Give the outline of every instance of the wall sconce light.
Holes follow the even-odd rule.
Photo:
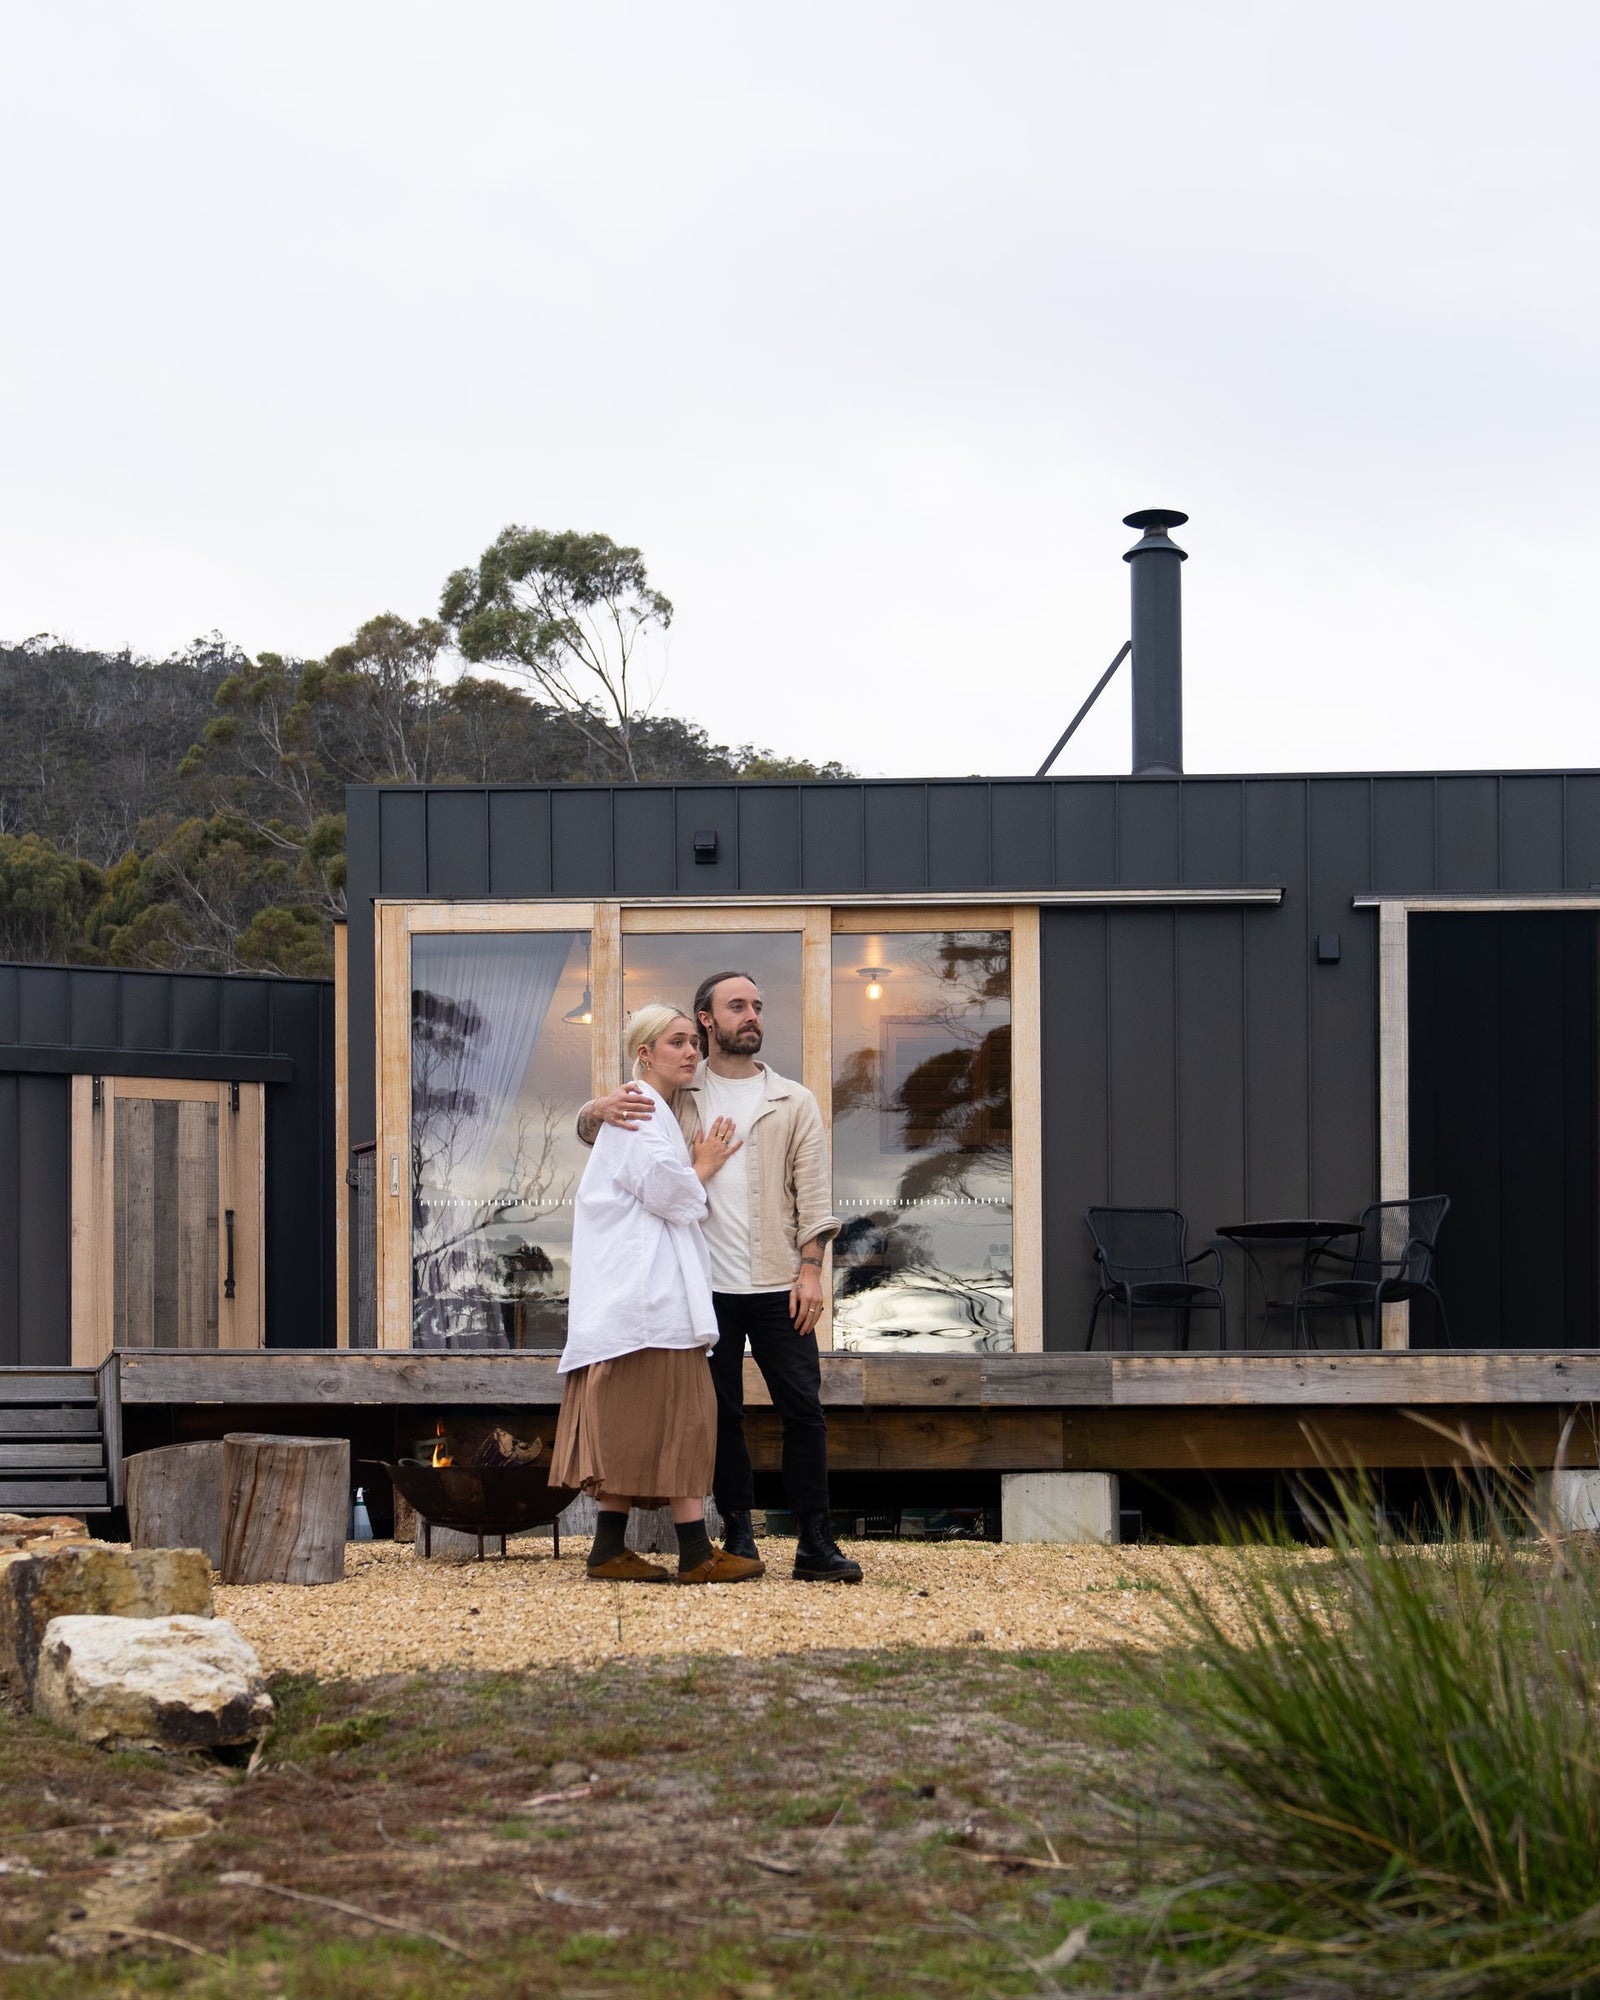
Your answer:
[[[692,841],[694,860],[697,865],[710,865],[716,862],[718,851],[718,836],[716,830],[702,829],[694,831]]]
[[[881,966],[858,967],[857,976],[869,982],[866,988],[866,997],[871,1001],[879,1001],[883,996],[883,981],[889,977],[889,969]]]

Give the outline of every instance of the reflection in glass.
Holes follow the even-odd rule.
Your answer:
[[[838,1350],[1009,1351],[1013,1345],[1010,934],[967,932],[835,936],[832,980],[834,1208],[844,1223],[834,1251],[834,1345]]]
[[[591,1030],[581,1019],[587,982],[586,932],[422,935],[412,939],[412,1118],[411,1135],[413,1346],[434,1349],[555,1348],[565,1343],[573,1197],[587,1154],[576,1138],[575,1114],[590,1095]]]
[[[770,933],[626,934],[623,941],[625,1014],[656,999],[689,1008],[701,981],[714,973],[735,969],[750,975],[762,992],[764,1041],[760,1059],[781,1074],[801,1082],[802,1014],[801,1004],[802,946],[799,931]]]

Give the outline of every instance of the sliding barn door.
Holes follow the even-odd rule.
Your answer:
[[[262,1085],[78,1076],[73,1084],[73,1359],[95,1363],[113,1348],[236,1348],[262,1345],[263,1089]]]

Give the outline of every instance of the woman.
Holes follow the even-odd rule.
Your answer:
[[[705,1529],[703,1499],[713,1480],[717,1411],[707,1358],[717,1339],[708,1254],[700,1225],[706,1211],[705,1183],[740,1148],[730,1120],[719,1119],[689,1147],[669,1106],[673,1091],[692,1082],[700,1059],[696,1026],[679,1008],[655,1002],[631,1016],[624,1043],[634,1078],[660,1100],[661,1113],[630,1133],[602,1125],[576,1196],[568,1340],[558,1372],[567,1376],[551,1467],[551,1483],[592,1492],[600,1512],[587,1572],[592,1579],[668,1583],[670,1572],[623,1547],[630,1506],[671,1506],[678,1538],[678,1583],[734,1582],[763,1575],[765,1564],[714,1548]]]

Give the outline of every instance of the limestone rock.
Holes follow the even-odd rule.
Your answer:
[[[45,1631],[35,1677],[34,1706],[39,1715],[91,1743],[179,1749],[206,1749],[257,1741],[271,1724],[273,1709],[256,1652],[227,1620],[200,1616],[134,1617],[73,1615],[54,1618]]]
[[[213,1611],[209,1564],[202,1550],[131,1548],[99,1542],[51,1544],[0,1557],[0,1683],[22,1696],[31,1692],[43,1637],[50,1621],[63,1616],[92,1615],[144,1619],[184,1613],[208,1618]]]

